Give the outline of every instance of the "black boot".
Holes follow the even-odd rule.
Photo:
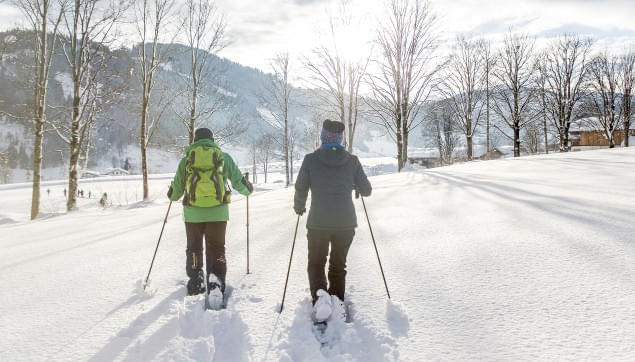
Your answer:
[[[191,295],[196,295],[201,294],[205,292],[205,280],[204,273],[202,269],[199,269],[197,275],[189,280],[187,285],[188,291],[188,295],[193,296]]]

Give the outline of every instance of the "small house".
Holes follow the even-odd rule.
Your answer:
[[[103,173],[103,175],[112,176],[124,176],[129,175],[129,172],[127,170],[120,168],[111,168],[113,169],[108,169],[107,171]]]
[[[597,118],[593,117],[583,118],[572,122],[569,131],[569,147],[572,151],[576,151],[599,148],[604,148],[609,147],[610,143],[602,126]],[[614,144],[618,145],[622,144],[624,137],[624,131],[620,128],[614,131]],[[635,136],[635,124],[631,124],[629,132],[629,136]]]

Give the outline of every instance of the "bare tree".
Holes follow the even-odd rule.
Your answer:
[[[271,120],[270,125],[277,129],[280,133],[280,137],[275,137],[274,140],[279,143],[282,149],[283,157],[285,164],[285,185],[290,186],[289,149],[289,111],[292,88],[290,82],[289,53],[280,53],[275,57],[271,63],[271,68],[273,72],[270,84],[266,85],[263,94],[261,94],[261,102],[269,106],[269,114],[263,116]]]
[[[623,98],[622,102],[623,108],[623,118],[624,140],[624,146],[629,148],[629,136],[631,124],[631,119],[633,112],[632,106],[633,94],[633,85],[635,82],[635,51],[632,50],[623,55],[622,60],[622,92]]]
[[[490,88],[490,78],[492,69],[496,64],[496,59],[492,53],[491,43],[488,39],[481,42],[482,48],[482,55],[484,72],[485,86],[485,94],[486,102],[485,100],[486,118],[486,152],[491,151],[490,132],[490,101],[491,95]]]
[[[429,119],[427,132],[433,133],[434,143],[438,150],[441,162],[446,165],[453,163],[454,152],[460,141],[460,137],[454,128],[456,123],[453,119],[453,113],[448,100],[443,100],[434,103],[428,111],[428,119]]]
[[[543,131],[541,129],[541,124],[537,122],[531,122],[527,124],[524,130],[523,138],[523,142],[525,146],[524,148],[527,152],[531,154],[535,154],[539,152],[540,143],[541,141],[540,139]]]
[[[316,94],[325,107],[327,112],[335,114],[336,118],[347,125],[345,142],[348,151],[352,153],[355,133],[359,116],[360,100],[360,92],[361,81],[365,76],[370,58],[368,55],[361,56],[357,54],[353,57],[346,55],[342,48],[350,45],[341,43],[342,34],[349,32],[353,16],[348,11],[348,1],[341,1],[339,16],[331,15],[329,19],[329,38],[327,42],[313,49],[311,56],[305,57],[304,63],[310,74],[309,81],[319,90]]]
[[[387,18],[379,24],[376,41],[381,55],[380,59],[374,63],[378,70],[368,77],[373,99],[368,105],[379,120],[379,124],[383,125],[396,143],[397,147],[398,171],[403,168],[408,159],[408,141],[409,133],[421,124],[422,120],[418,115],[434,86],[434,76],[438,68],[433,66],[434,55],[437,48],[437,34],[435,30],[437,19],[428,0],[388,0],[387,5]]]
[[[275,137],[268,133],[265,133],[260,139],[257,143],[258,155],[258,159],[262,165],[263,169],[264,179],[264,183],[267,183],[268,178],[268,174],[269,162],[271,161],[272,155],[274,151],[274,147],[276,142]]]
[[[167,24],[171,16],[175,0],[143,0],[140,5],[136,6],[136,27],[140,42],[137,46],[140,73],[139,77],[142,85],[140,131],[141,166],[143,178],[143,200],[149,199],[148,174],[147,147],[151,138],[151,132],[158,124],[160,116],[150,117],[150,102],[155,83],[156,70],[165,62],[169,47],[165,46],[160,46],[160,42],[166,32]],[[170,45],[174,41],[174,34],[169,40]]]
[[[67,135],[63,135],[58,127],[54,127],[58,133],[70,146],[67,209],[72,210],[76,204],[78,181],[78,167],[81,151],[89,131],[99,110],[100,100],[102,93],[99,77],[106,65],[107,61],[111,59],[107,47],[114,28],[126,8],[126,3],[112,3],[105,0],[75,0],[63,17],[63,22],[65,26],[65,36],[62,40],[62,49],[71,71],[71,77],[73,86],[70,124]]]
[[[57,40],[58,30],[64,13],[65,1],[43,0],[14,0],[14,4],[20,9],[27,19],[34,35],[34,55],[33,90],[34,94],[33,103],[33,118],[34,140],[33,163],[33,179],[31,213],[31,219],[35,219],[39,215],[40,199],[40,189],[42,158],[43,131],[46,120],[47,94],[49,74]]]
[[[457,128],[465,135],[466,143],[467,160],[471,161],[473,157],[473,137],[480,121],[483,107],[483,94],[482,90],[485,78],[482,52],[483,46],[480,40],[471,40],[459,35],[453,52],[449,57],[443,71],[441,73],[441,80],[439,86],[441,93],[447,100],[447,104],[453,116]]]
[[[622,119],[623,109],[620,103],[619,84],[620,61],[619,57],[604,53],[594,57],[588,64],[589,72],[589,97],[590,113],[597,117],[599,123],[609,143],[610,148],[615,147],[615,132],[620,127]]]
[[[493,74],[498,83],[494,96],[494,111],[498,117],[512,132],[511,136],[507,134],[499,126],[495,126],[500,132],[514,142],[514,157],[520,156],[521,130],[530,123],[535,121],[536,112],[533,106],[537,92],[533,84],[533,78],[535,71],[535,66],[532,56],[534,45],[534,40],[525,35],[511,34],[506,35],[502,49],[499,51],[497,64]]]
[[[216,76],[218,71],[210,63],[211,57],[226,46],[225,37],[226,24],[223,15],[219,13],[215,0],[187,0],[185,6],[184,27],[183,27],[190,57],[190,71],[189,76],[186,80],[186,92],[188,100],[183,114],[176,112],[188,131],[189,143],[194,142],[194,132],[200,122],[211,118],[213,114],[225,107],[224,96],[215,88],[207,98],[205,103],[199,104],[201,97],[205,95],[205,84],[209,84]]]
[[[538,90],[539,94],[540,106],[540,112],[539,112],[542,117],[542,121],[544,141],[544,145],[545,153],[548,154],[549,153],[548,144],[548,130],[547,113],[548,115],[547,106],[547,96],[546,83],[547,73],[545,67],[545,57],[544,53],[539,56],[536,63],[536,67],[538,70],[535,79],[536,86]]]
[[[576,107],[584,95],[585,91],[584,87],[587,69],[587,58],[592,45],[592,40],[575,35],[565,34],[554,41],[547,50],[541,60],[540,68],[545,80],[546,107],[552,121],[558,133],[560,145],[560,152],[566,152],[568,148],[569,129],[571,122],[575,119]]]

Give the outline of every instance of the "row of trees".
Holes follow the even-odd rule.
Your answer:
[[[203,92],[202,84],[213,75],[208,62],[210,56],[224,47],[225,21],[218,13],[213,0],[187,0],[183,8],[178,8],[174,0],[119,1],[99,0],[14,0],[13,2],[26,17],[35,37],[32,79],[33,98],[31,118],[34,132],[33,165],[33,184],[31,218],[37,217],[39,209],[43,138],[44,125],[50,126],[69,146],[68,198],[67,209],[72,210],[76,204],[76,192],[79,176],[79,162],[82,149],[87,155],[90,142],[90,134],[96,119],[113,103],[123,101],[117,97],[120,93],[111,89],[107,92],[103,91],[103,74],[113,56],[108,48],[121,34],[122,25],[132,23],[137,37],[137,65],[131,71],[141,90],[139,105],[139,141],[141,152],[141,169],[143,176],[143,199],[149,198],[147,148],[164,114],[174,102],[159,99],[160,107],[152,109],[153,93],[157,85],[157,74],[166,61],[177,35],[183,37],[190,49],[191,71],[185,78],[186,88],[178,94],[187,100],[184,109],[172,109],[182,120],[188,131],[189,141],[193,139],[194,128],[222,107],[218,104],[200,106],[198,102]],[[54,119],[48,120],[47,94],[52,60],[60,48],[70,69],[72,88],[70,109],[57,110]],[[68,113],[67,117],[58,113]]]
[[[606,52],[592,54],[593,40],[576,35],[566,34],[554,40],[542,51],[535,50],[535,40],[528,36],[510,33],[505,38],[500,48],[492,54],[490,43],[483,40],[458,37],[453,51],[441,69],[438,85],[441,101],[434,104],[432,110],[434,123],[445,124],[445,132],[459,132],[464,135],[467,148],[467,159],[472,160],[472,140],[480,123],[486,121],[486,148],[490,150],[490,124],[514,145],[514,156],[519,156],[521,149],[521,133],[525,133],[526,148],[531,152],[538,152],[539,144],[544,142],[544,151],[548,152],[548,133],[552,130],[562,152],[567,151],[569,142],[569,130],[572,122],[584,116],[597,118],[599,127],[613,148],[616,131],[629,130],[632,116],[631,102],[635,53],[631,51],[621,55],[613,55]],[[446,142],[436,142],[440,149],[457,144],[453,138]],[[496,121],[491,124],[490,108]],[[444,117],[452,119],[449,126]],[[624,143],[628,147],[628,136]]]
[[[311,118],[319,121],[327,117],[340,120],[346,124],[346,146],[352,153],[358,124],[363,117],[385,128],[396,144],[399,171],[408,162],[409,136],[427,119],[436,120],[432,132],[444,159],[459,143],[456,133],[464,135],[468,159],[472,159],[474,138],[485,122],[486,148],[491,148],[490,136],[492,127],[513,142],[515,157],[520,154],[523,132],[527,146],[537,150],[540,134],[547,150],[548,129],[554,129],[562,152],[567,150],[570,123],[581,115],[592,115],[598,118],[610,141],[621,126],[630,127],[634,54],[616,56],[605,53],[591,56],[592,41],[575,35],[564,35],[539,52],[535,49],[535,40],[526,35],[509,33],[497,49],[486,41],[459,36],[450,56],[443,58],[438,53],[440,31],[437,18],[428,0],[387,0],[383,16],[376,21],[374,45],[365,52],[351,52],[347,35],[358,23],[345,0],[329,15],[328,29],[312,52],[300,60],[306,82],[312,86],[315,103],[304,105],[313,109]],[[120,34],[123,22],[134,25],[136,62],[130,74],[139,86],[139,139],[144,200],[149,198],[147,148],[165,113],[171,111],[182,121],[191,143],[196,128],[226,106],[220,98],[206,97],[212,91],[204,86],[217,74],[209,58],[226,46],[226,21],[212,0],[186,0],[182,7],[174,0],[113,1],[105,0],[12,0],[26,15],[34,35],[32,86],[33,91],[32,114],[34,140],[33,155],[33,188],[31,218],[39,213],[40,175],[44,124],[50,124],[69,147],[68,211],[74,208],[81,153],[88,153],[91,127],[108,106],[119,101],[117,91],[104,91],[99,80],[113,55],[106,49]],[[261,92],[260,99],[269,113],[261,115],[273,126],[261,138],[252,142],[253,158],[269,159],[273,152],[270,142],[278,144],[285,164],[286,184],[292,183],[294,155],[300,142],[313,143],[319,133],[319,126],[300,130],[290,112],[296,90],[291,85],[293,69],[288,53],[281,53],[271,62],[272,80]],[[71,107],[57,112],[67,114],[54,123],[47,120],[47,93],[50,68],[56,48],[61,50],[70,70],[72,83]],[[187,45],[190,60],[189,73],[182,76],[185,87],[176,94],[161,92],[157,100],[158,75],[167,63],[172,45],[178,38]],[[238,128],[230,126],[214,132],[221,138],[236,132]]]

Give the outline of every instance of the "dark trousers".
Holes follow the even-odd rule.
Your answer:
[[[317,299],[316,292],[320,289],[326,290],[329,294],[338,296],[343,302],[345,290],[346,264],[347,254],[353,239],[355,233],[354,229],[348,230],[336,231],[308,229],[307,237],[308,241],[308,265],[307,269],[311,294],[314,304]],[[330,251],[328,273],[328,290],[325,272],[325,267],[330,246]]]
[[[185,222],[187,240],[186,259],[186,270],[187,274],[190,279],[196,278],[203,265],[203,239],[205,239],[206,262],[206,270],[208,277],[211,272],[221,281],[221,291],[225,288],[226,267],[225,246],[225,235],[227,222],[211,222],[195,223]]]

